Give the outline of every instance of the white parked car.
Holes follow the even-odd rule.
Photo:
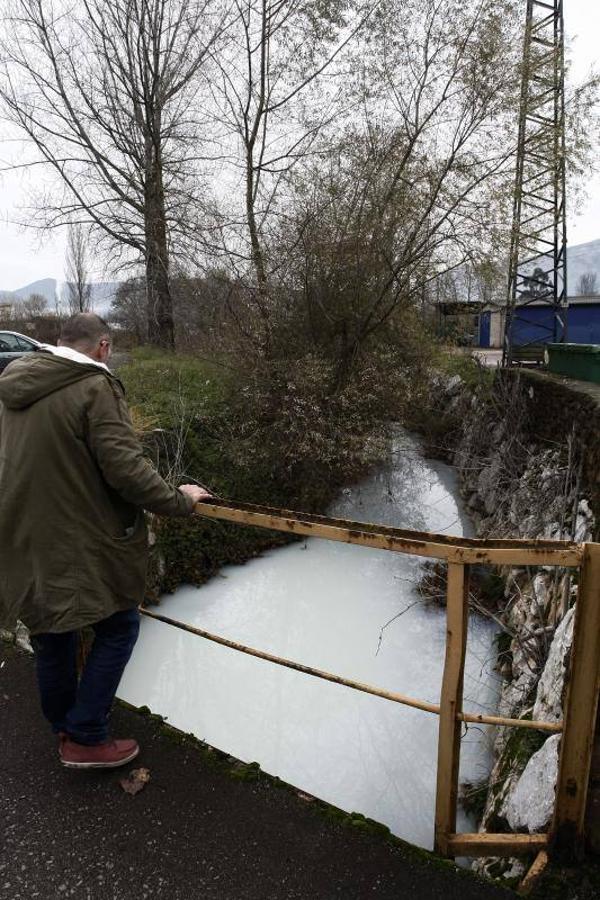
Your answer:
[[[32,338],[13,331],[0,331],[0,371],[1,373],[12,360],[33,352],[36,352],[44,347],[40,342]]]

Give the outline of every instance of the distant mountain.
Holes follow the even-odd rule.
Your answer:
[[[53,308],[55,301],[56,287],[57,283],[55,279],[48,278],[36,281],[12,292],[14,296],[23,299],[27,299],[33,294],[37,294],[43,296],[47,301],[49,306]]]
[[[36,281],[13,291],[6,291],[0,290],[0,302],[8,302],[17,300],[28,299],[31,295],[36,294],[43,296],[46,300],[50,309],[58,308],[64,312],[67,306],[65,298],[67,286],[65,282],[59,282],[55,279],[48,278]],[[100,315],[106,315],[109,311],[111,303],[119,286],[119,282],[93,282],[92,287],[92,305],[93,311]]]
[[[600,238],[590,242],[569,247],[567,251],[567,274],[568,292],[569,296],[574,296],[578,294],[578,283],[582,275],[589,273],[594,273],[597,277],[597,284],[596,293],[600,293]]]
[[[596,291],[600,294],[600,238],[593,241],[567,247],[567,263],[568,293],[570,297],[578,295],[578,282],[583,274],[594,273],[597,277],[597,286]],[[63,298],[66,292],[66,283],[48,278],[39,280],[13,291],[0,290],[0,303],[13,301],[17,299],[26,299],[33,294],[40,294],[46,299],[50,308],[55,309],[57,305],[61,311],[66,311],[66,302]],[[119,286],[119,282],[93,282],[92,287],[92,310],[102,316],[108,314],[113,299]],[[459,269],[454,276],[458,294],[465,295],[464,273]],[[470,299],[478,299],[475,295]]]
[[[580,295],[579,283],[582,276],[587,274],[596,275],[596,283],[595,294],[600,294],[600,238],[590,242],[567,247],[567,271],[568,297],[575,297]],[[478,301],[482,299],[476,279],[470,278],[468,269],[464,266],[460,266],[450,275],[454,286],[455,299],[461,301]],[[552,257],[543,256],[531,260],[528,265],[523,268],[524,273],[533,273],[534,269],[540,265],[547,271],[552,267]],[[506,301],[503,284],[496,291],[492,302],[502,306]]]
[[[579,282],[582,275],[587,274],[595,274],[597,281],[596,293],[600,292],[600,239],[567,247],[567,292],[569,297],[579,296]],[[525,267],[524,272],[528,269],[532,272],[540,264],[545,271],[552,268],[552,256],[544,256],[531,261],[528,267]]]
[[[55,279],[43,279],[12,291],[0,290],[0,301],[8,302],[28,298],[34,294],[38,294],[44,297],[47,301],[49,306],[53,308],[55,304],[56,289],[57,283]]]
[[[91,286],[92,290],[91,294],[92,310],[100,316],[106,316],[110,310],[111,303],[115,296],[120,283],[118,282],[93,282]],[[67,311],[68,304],[66,299],[67,289],[67,282],[61,282],[59,286],[59,297],[60,295],[59,308],[62,311]]]

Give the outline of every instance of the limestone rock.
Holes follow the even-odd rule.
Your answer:
[[[509,880],[520,879],[525,875],[527,868],[523,861],[515,858],[495,857],[487,857],[473,861],[472,869],[473,871],[482,876],[492,879],[502,879]]]
[[[31,644],[29,630],[21,621],[17,621],[15,632],[15,642],[17,646],[29,653],[33,654],[34,650]]]
[[[579,502],[577,510],[574,532],[574,536],[575,540],[580,542],[592,540],[592,536],[594,525],[594,517],[587,500],[584,499]]]
[[[445,391],[448,396],[452,397],[456,395],[460,392],[463,387],[463,381],[461,377],[457,374],[456,374],[449,378],[445,385]]]
[[[536,683],[537,677],[536,673],[530,669],[524,669],[515,679],[503,686],[499,707],[498,714],[504,716],[511,718],[518,718],[520,714],[526,705],[533,692]]]
[[[559,721],[562,717],[562,697],[567,663],[572,643],[575,608],[574,606],[567,613],[557,628],[552,642],[547,660],[538,685],[533,713],[533,718],[537,720],[552,721]]]
[[[506,800],[502,812],[513,830],[527,829],[531,834],[546,830],[553,813],[558,767],[558,748],[561,735],[552,735],[536,753],[529,760],[520,778]]]

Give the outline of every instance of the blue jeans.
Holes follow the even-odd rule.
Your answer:
[[[94,745],[102,743],[108,739],[108,716],[123,672],[138,637],[140,617],[136,607],[116,613],[93,625],[95,637],[78,684],[76,659],[78,642],[78,632],[36,634],[32,638],[35,654],[37,675],[43,713],[50,723],[55,733],[64,732],[79,744]]]

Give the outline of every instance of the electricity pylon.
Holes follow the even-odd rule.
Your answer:
[[[567,282],[565,180],[564,39],[563,0],[527,0],[515,188],[503,356],[503,365],[512,365],[515,347],[565,341],[567,326]]]

